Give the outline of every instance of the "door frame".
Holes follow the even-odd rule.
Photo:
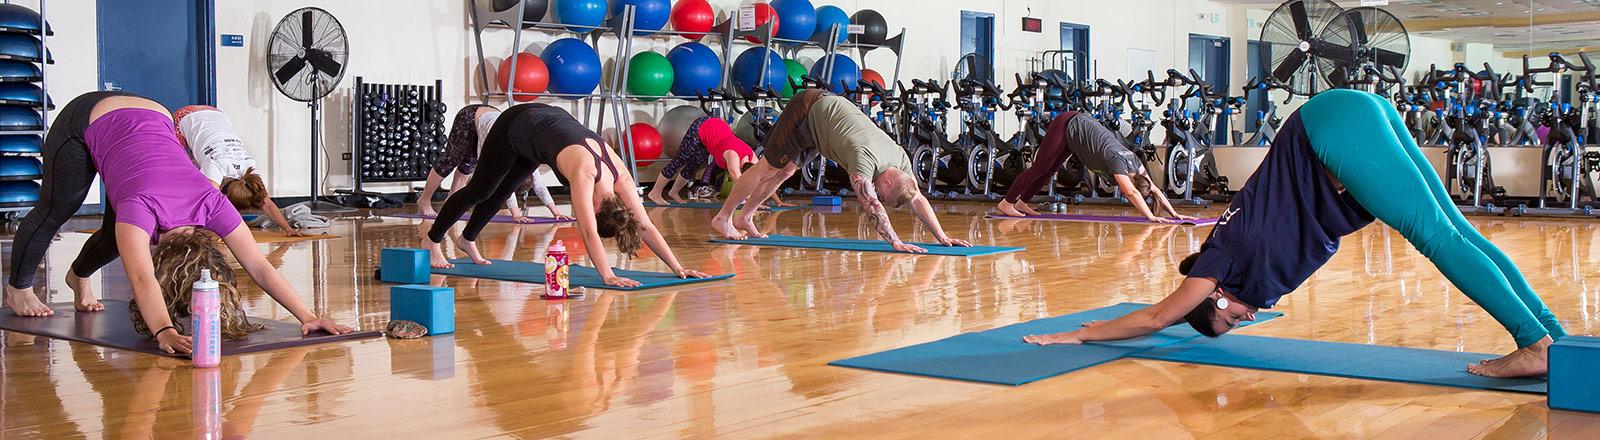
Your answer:
[[[196,23],[196,37],[195,46],[198,50],[196,56],[199,66],[198,71],[200,76],[197,80],[199,100],[201,104],[215,106],[217,102],[216,81],[216,55],[215,0],[185,0],[194,2],[196,16],[205,18]],[[98,67],[107,63],[106,54],[97,46],[96,53],[97,78],[97,90],[105,88],[106,80],[103,75],[104,70]],[[124,1],[122,0],[96,0],[96,13],[100,12],[100,5],[109,1]],[[100,33],[97,20],[96,34]]]

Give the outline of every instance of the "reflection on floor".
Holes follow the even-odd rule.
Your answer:
[[[934,257],[708,244],[708,210],[653,208],[650,212],[686,266],[710,272],[737,272],[730,282],[635,293],[591,292],[583,301],[551,302],[537,299],[539,286],[435,276],[434,282],[457,289],[457,334],[414,341],[372,340],[225,358],[219,371],[197,373],[181,362],[17,334],[0,333],[0,438],[189,437],[207,429],[268,439],[339,431],[363,437],[450,438],[571,436],[604,438],[721,437],[1156,438],[1227,437],[1600,438],[1600,416],[1548,411],[1539,397],[1136,360],[1120,361],[1017,388],[932,380],[825,366],[831,360],[1124,301],[1155,302],[1177,285],[1176,262],[1198,248],[1209,228],[981,219],[986,204],[941,204],[939,217],[953,235],[988,245],[1027,246],[1024,252],[977,258]],[[1278,306],[1287,316],[1243,333],[1323,340],[1486,352],[1509,352],[1513,343],[1492,319],[1458,293],[1394,231],[1375,225],[1347,238],[1334,261]],[[387,291],[370,277],[380,248],[413,245],[418,221],[368,216],[339,219],[330,240],[262,245],[290,281],[325,316],[373,330],[388,320]],[[1481,218],[1473,220],[1517,262],[1574,334],[1600,334],[1600,273],[1600,222]],[[576,262],[583,262],[583,245],[572,227],[496,225],[488,227],[480,242],[489,258],[533,260],[552,239],[564,240]],[[856,209],[838,213],[795,211],[762,215],[767,229],[790,235],[875,238]],[[49,301],[72,298],[59,281],[86,235],[67,233],[53,246],[42,279],[52,281]],[[129,295],[121,267],[113,264],[95,279],[107,298]],[[253,285],[247,303],[253,315],[293,319]],[[898,213],[895,224],[912,242],[932,239]],[[618,263],[630,269],[666,270],[652,255]],[[221,424],[196,423],[207,410],[219,412]],[[1089,209],[1088,214],[1127,214],[1116,209]]]

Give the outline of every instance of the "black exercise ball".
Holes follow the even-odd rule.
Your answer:
[[[888,32],[887,24],[883,16],[875,10],[867,9],[862,9],[851,16],[851,24],[860,25],[864,27],[864,32],[856,37],[858,43],[872,45],[882,45],[886,41]]]
[[[523,21],[527,23],[539,22],[544,18],[548,9],[548,0],[521,0],[524,5]],[[492,0],[492,7],[495,12],[502,12],[514,8],[518,0]]]

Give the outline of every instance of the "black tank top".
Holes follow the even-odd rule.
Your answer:
[[[500,119],[507,120],[510,137],[520,152],[539,163],[554,166],[558,155],[567,147],[577,145],[589,152],[595,161],[597,170],[603,165],[615,177],[619,173],[609,158],[609,150],[599,136],[586,127],[565,110],[542,103],[529,103],[512,106],[500,115]],[[593,140],[601,147],[597,153],[587,147],[587,140]],[[604,171],[596,173],[596,182],[603,178]]]

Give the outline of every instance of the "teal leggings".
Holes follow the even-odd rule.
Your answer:
[[[1526,347],[1547,336],[1558,340],[1566,333],[1509,258],[1471,226],[1451,200],[1436,172],[1416,145],[1393,106],[1374,94],[1350,90],[1335,90],[1319,94],[1298,110],[1312,149],[1332,175],[1342,183],[1350,195],[1379,220],[1397,230],[1457,288],[1486,311],[1511,333],[1519,347]]]

